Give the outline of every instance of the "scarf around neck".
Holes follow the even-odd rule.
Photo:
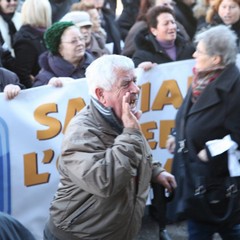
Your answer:
[[[220,75],[224,68],[223,66],[218,66],[216,67],[211,67],[202,71],[197,71],[197,69],[195,68],[193,68],[193,73],[192,90],[192,99],[193,103],[195,103],[206,87],[212,82]]]
[[[0,14],[5,22],[7,23],[8,27],[8,32],[10,36],[11,44],[13,44],[13,39],[14,35],[16,32],[17,31],[15,26],[12,20],[12,19],[14,15],[14,13],[6,14],[1,11],[0,10]]]

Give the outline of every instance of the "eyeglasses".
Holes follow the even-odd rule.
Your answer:
[[[62,43],[66,43],[74,45],[77,45],[79,41],[81,42],[85,42],[85,39],[82,37],[81,37],[68,41],[61,41]]]
[[[5,0],[9,3],[12,1],[17,2],[19,0]]]
[[[197,54],[204,55],[209,55],[207,53],[203,51],[198,49],[197,47],[195,51]]]

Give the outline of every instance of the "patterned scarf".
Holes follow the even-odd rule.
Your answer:
[[[206,87],[207,86],[212,82],[220,75],[224,68],[223,66],[216,66],[218,67],[213,67],[206,69],[203,71],[197,71],[197,69],[195,68],[193,68],[193,73],[194,75],[192,85],[192,100],[194,104],[196,102],[198,98]]]

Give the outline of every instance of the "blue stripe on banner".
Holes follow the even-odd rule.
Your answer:
[[[0,120],[0,211],[5,212],[10,214],[11,212],[11,181],[10,162],[10,158],[9,139],[8,128],[6,123],[5,122],[1,117]]]

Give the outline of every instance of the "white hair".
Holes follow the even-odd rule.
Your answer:
[[[220,25],[212,27],[204,31],[197,34],[194,42],[197,43],[200,41],[202,41],[206,47],[206,51],[209,56],[219,55],[223,59],[221,65],[226,66],[232,63],[235,63],[238,51],[237,46],[237,37],[235,33],[227,26],[223,25]]]
[[[86,77],[88,85],[90,95],[94,97],[96,97],[96,96],[95,92],[96,88],[101,88],[105,90],[110,91],[114,83],[117,82],[118,78],[118,71],[120,70],[125,71],[134,70],[134,64],[132,60],[125,56],[112,54],[110,55],[104,55],[98,58],[91,63],[86,70]]]

